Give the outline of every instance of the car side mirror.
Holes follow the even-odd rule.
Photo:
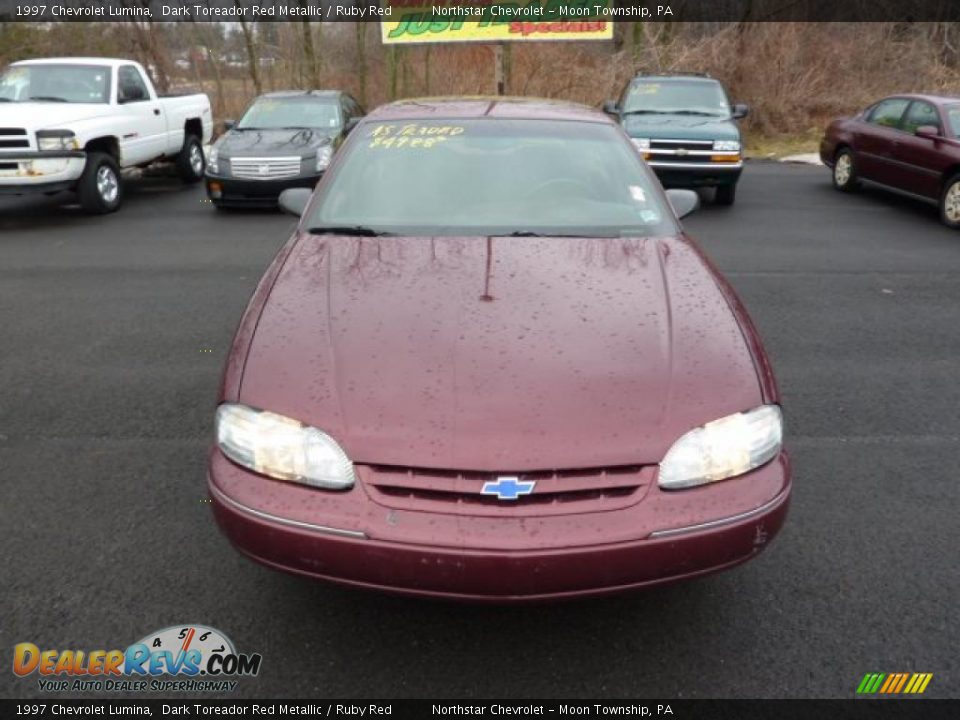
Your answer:
[[[687,189],[669,189],[665,191],[668,199],[678,218],[682,218],[692,213],[699,208],[700,202],[699,196],[695,191]]]
[[[619,111],[616,101],[609,100],[603,103],[603,112],[612,115],[619,115]]]
[[[225,132],[232,130],[236,125],[236,120],[232,119],[228,119],[223,121],[223,127]]]
[[[305,188],[289,188],[280,193],[278,200],[279,205],[282,210],[297,217],[301,217],[312,195],[312,190]]]
[[[732,117],[735,119],[741,119],[747,117],[749,113],[749,106],[745,104],[734,104],[732,112]]]
[[[936,126],[928,125],[923,125],[916,128],[915,133],[916,136],[924,138],[935,139],[940,137],[940,131]]]

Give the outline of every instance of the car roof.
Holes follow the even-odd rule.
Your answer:
[[[264,93],[259,97],[276,98],[300,97],[309,96],[323,98],[335,98],[345,94],[343,91],[335,90],[280,90]]]
[[[127,59],[100,57],[65,57],[56,57],[29,59],[16,62],[12,65],[44,64],[78,64],[99,65],[116,66],[133,64],[137,61]]]
[[[901,99],[922,100],[937,104],[948,104],[960,102],[960,96],[953,96],[929,94],[909,93],[901,93],[888,96],[876,102],[880,102],[883,100],[901,98]]]
[[[711,75],[702,73],[640,73],[633,77],[630,81],[639,81],[659,80],[672,81],[695,82],[707,82],[716,83],[720,81]]]
[[[431,97],[406,99],[380,106],[366,116],[366,120],[385,120],[475,118],[532,119],[566,120],[614,124],[608,116],[588,106],[568,101],[532,98],[489,96],[459,96],[455,97]]]

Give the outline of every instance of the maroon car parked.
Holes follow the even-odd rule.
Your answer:
[[[922,199],[938,203],[942,222],[953,228],[960,228],[960,102],[960,98],[919,95],[898,95],[881,100],[854,117],[835,120],[828,126],[820,146],[820,157],[833,173],[833,183],[839,190],[850,191],[856,188],[861,180],[867,180]]]
[[[697,205],[691,190],[663,191],[623,131],[604,114],[570,104],[498,99],[399,102],[378,109],[357,126],[315,191],[288,190],[280,203],[303,218],[262,279],[240,323],[225,370],[209,464],[209,487],[218,524],[239,550],[273,568],[360,586],[413,594],[505,601],[601,594],[723,570],[757,555],[779,531],[787,512],[790,477],[777,390],[767,357],[741,303],[676,221]]]

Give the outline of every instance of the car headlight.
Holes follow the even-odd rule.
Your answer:
[[[328,489],[349,489],[355,482],[353,464],[336,441],[320,430],[284,416],[238,404],[228,404],[219,406],[216,416],[216,433],[218,446],[228,458],[243,466],[270,477]]]
[[[219,155],[218,148],[212,146],[207,156],[207,169],[213,173],[219,173]]]
[[[678,489],[696,486],[743,474],[768,462],[778,454],[782,445],[782,413],[777,405],[764,405],[749,411],[734,414],[706,424],[686,433],[672,445],[660,465],[658,484],[662,489]]]
[[[317,162],[316,167],[317,171],[324,171],[329,165],[333,155],[333,147],[330,145],[326,145],[318,149],[317,154]]]
[[[734,140],[716,140],[713,144],[713,150],[718,151],[738,151],[741,149],[741,145],[740,141]]]
[[[37,146],[39,151],[51,151],[74,150],[79,148],[79,144],[75,137],[74,132],[67,130],[41,130],[36,133],[37,139]]]
[[[632,142],[638,150],[644,151],[648,151],[650,148],[650,138],[631,138]]]

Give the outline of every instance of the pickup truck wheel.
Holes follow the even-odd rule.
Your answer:
[[[77,186],[77,192],[80,204],[84,211],[91,214],[104,214],[113,212],[119,208],[123,197],[123,187],[118,164],[113,157],[105,153],[91,152],[87,156],[85,167]]]
[[[206,166],[204,154],[200,140],[195,135],[189,135],[185,138],[183,146],[176,160],[176,165],[179,176],[185,183],[195,183],[202,180]]]
[[[960,228],[960,173],[950,178],[944,186],[939,205],[941,221],[950,228],[956,229]]]
[[[717,186],[715,192],[714,200],[717,205],[726,206],[731,206],[735,203],[736,193],[736,183],[733,184]]]
[[[834,187],[844,192],[851,192],[858,186],[859,180],[852,154],[848,149],[842,149],[836,156],[834,164],[832,176]]]

